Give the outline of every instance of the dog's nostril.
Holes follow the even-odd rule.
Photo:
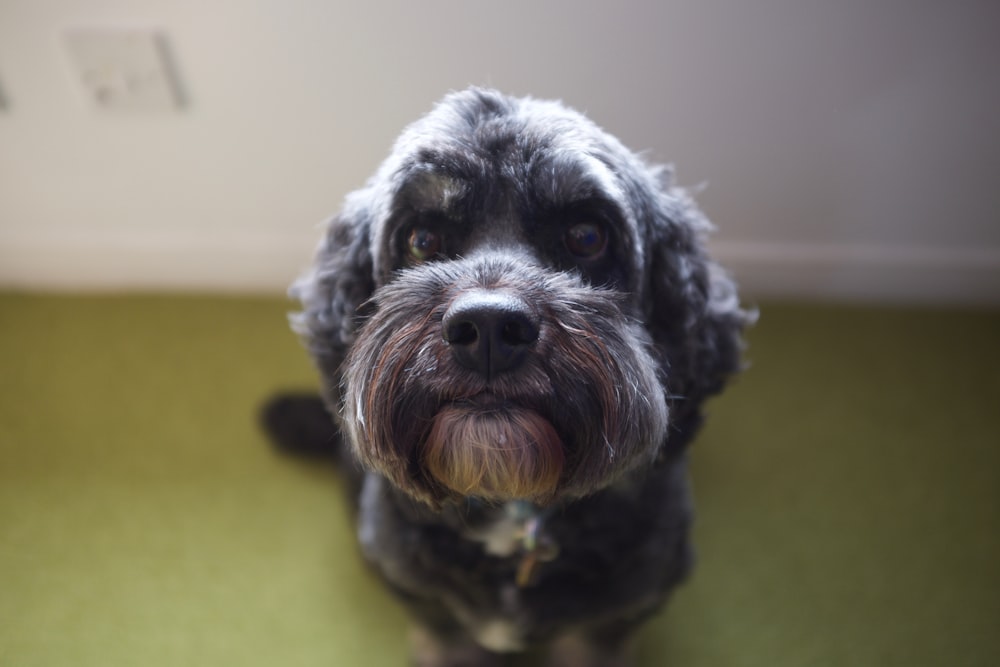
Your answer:
[[[539,326],[536,318],[526,303],[518,297],[506,293],[487,290],[477,290],[462,295],[454,301],[444,316],[442,323],[442,337],[449,344],[456,362],[489,378],[518,366],[524,359],[528,349],[539,337]]]
[[[500,333],[502,342],[511,345],[526,345],[536,341],[538,334],[538,330],[536,325],[527,318],[519,317],[513,317],[503,323]]]
[[[450,323],[444,327],[444,338],[447,343],[454,345],[468,345],[476,343],[478,338],[478,330],[476,326],[472,321],[464,320],[459,320]]]

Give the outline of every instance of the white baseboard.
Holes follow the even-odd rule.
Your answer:
[[[66,235],[39,237],[6,237],[0,233],[0,286],[17,289],[48,291],[158,291],[179,291],[281,294],[309,264],[321,234],[317,229],[300,234],[222,233],[108,234]]]
[[[240,233],[173,233],[157,235],[77,234],[32,237],[0,235],[0,287],[31,290],[83,291],[209,291],[281,294],[309,263],[320,233],[317,229],[285,234]],[[1000,304],[1000,248],[940,248],[936,247],[838,244],[731,242],[711,242],[712,255],[735,276],[744,294],[751,299],[779,298],[900,303],[973,304]]]
[[[951,248],[922,246],[896,246],[873,244],[846,244],[719,242],[710,244],[713,256],[733,274],[744,292],[754,298],[782,298],[895,303],[957,304],[1000,304],[1000,248],[982,247]]]

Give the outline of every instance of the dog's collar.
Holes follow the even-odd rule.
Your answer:
[[[500,507],[488,505],[473,497],[466,500],[468,510],[488,520],[469,523],[459,515],[456,520],[462,525],[459,529],[467,539],[480,543],[487,555],[503,559],[516,560],[515,581],[521,589],[535,584],[540,565],[554,560],[559,554],[558,544],[547,529],[546,523],[552,512],[552,508],[542,508],[530,502],[521,500],[509,501]]]
[[[511,501],[504,506],[508,518],[518,527],[515,534],[516,545],[520,558],[515,577],[516,584],[521,588],[534,585],[540,564],[554,560],[558,556],[559,546],[545,528],[545,521],[548,517],[549,512],[526,501]]]

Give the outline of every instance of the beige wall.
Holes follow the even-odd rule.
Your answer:
[[[752,294],[928,301],[1000,301],[1000,38],[1000,4],[992,0],[943,2],[900,0],[778,0],[654,2],[426,1],[375,2],[208,0],[0,0],[0,83],[6,108],[0,111],[0,284],[44,288],[171,288],[280,291],[308,261],[320,222],[373,170],[400,129],[447,91],[474,83],[566,101],[656,160],[676,163],[683,185],[709,184],[699,199],[719,228],[712,245]],[[66,28],[144,24],[164,29],[170,41],[188,102],[182,114],[103,116],[85,104],[60,40]]]

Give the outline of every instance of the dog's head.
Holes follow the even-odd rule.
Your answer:
[[[333,219],[312,270],[292,288],[305,307],[293,320],[320,367],[327,402],[339,415],[342,430],[359,460],[411,495],[432,504],[467,495],[493,500],[526,499],[541,503],[593,493],[630,472],[677,453],[696,428],[702,401],[720,388],[739,363],[739,334],[748,317],[739,307],[733,283],[706,257],[702,239],[710,226],[682,191],[669,185],[666,171],[650,166],[581,115],[556,103],[510,97],[474,88],[445,98],[432,112],[405,130],[388,158],[364,188],[350,194],[340,215]]]

